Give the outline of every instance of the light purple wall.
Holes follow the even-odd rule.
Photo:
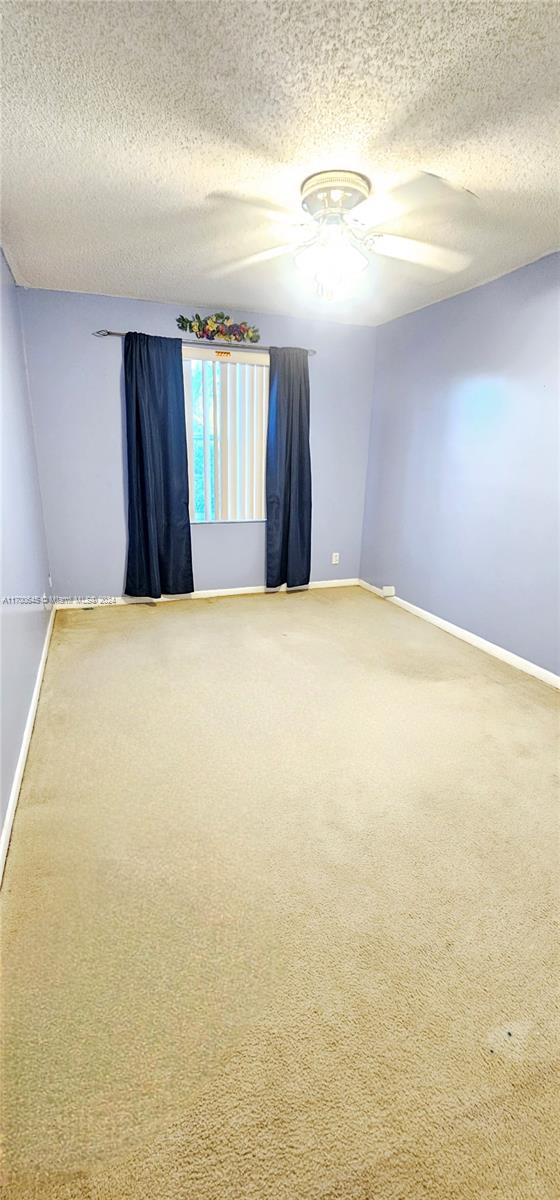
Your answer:
[[[553,255],[491,283],[378,328],[363,537],[361,574],[369,583],[394,585],[398,596],[548,669],[559,672],[559,456],[558,427],[560,255]]]
[[[95,329],[137,330],[159,335],[177,336],[176,315],[196,310],[193,304],[172,305],[79,294],[20,290],[20,300],[24,323],[44,507],[55,592],[66,595],[122,594],[125,565],[126,535],[122,382],[122,345],[119,339],[97,339],[91,336]],[[354,578],[358,576],[371,403],[375,334],[372,329],[246,313],[232,313],[232,317],[247,317],[260,327],[262,344],[311,346],[319,353],[310,359],[313,496],[312,579]],[[192,526],[195,587],[201,589],[250,586],[264,583],[264,523]],[[340,565],[331,566],[331,552],[339,551]]]
[[[5,815],[43,647],[49,614],[42,604],[12,606],[3,601],[8,596],[40,596],[49,591],[47,554],[26,373],[17,291],[4,257],[0,252],[1,292],[2,487],[2,550],[1,561],[2,605],[0,611],[2,716],[1,823]]]

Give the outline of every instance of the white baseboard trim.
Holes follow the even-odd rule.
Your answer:
[[[158,598],[149,597],[107,596],[100,600],[93,598],[89,601],[85,599],[76,601],[60,602],[56,605],[57,610],[78,609],[84,609],[96,607],[107,607],[117,605],[169,603],[182,600],[195,600],[229,596],[256,594],[265,594],[273,595],[279,592],[286,592],[288,587],[284,584],[276,589],[269,589],[264,585],[255,585],[246,587],[217,589],[197,590],[192,593],[169,595],[165,595]],[[290,590],[295,592],[321,588],[359,586],[361,581],[357,578],[312,581],[305,587]]]
[[[359,586],[359,578],[349,578],[347,579],[338,579],[319,581],[312,581],[308,584],[310,589],[352,586]]]
[[[0,837],[0,885],[1,885],[22,781],[24,773],[46,664],[54,623],[57,606],[53,606],[50,614],[35,683],[31,699],[9,798],[8,804]]]
[[[373,593],[383,599],[383,592],[381,587],[378,587],[364,580],[359,579],[359,586]]]
[[[405,600],[395,596],[386,598],[386,602],[393,604],[433,624],[448,633],[468,643],[515,668],[524,672],[555,688],[560,690],[560,676],[504,648],[490,642],[483,638]],[[360,579],[360,586],[382,597],[382,590]]]

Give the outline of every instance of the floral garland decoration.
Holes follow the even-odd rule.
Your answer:
[[[197,339],[203,339],[212,341],[216,339],[228,342],[246,342],[255,343],[260,340],[260,334],[257,327],[251,326],[246,322],[234,323],[230,317],[221,311],[202,318],[198,312],[190,318],[181,315],[176,319],[179,329],[195,334]]]

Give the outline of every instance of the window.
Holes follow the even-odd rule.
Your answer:
[[[265,519],[265,461],[268,403],[269,361],[267,352],[218,350],[208,347],[183,347],[183,360],[189,473],[190,517],[192,522],[237,521],[261,521]]]

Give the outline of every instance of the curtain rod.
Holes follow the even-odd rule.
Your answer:
[[[270,347],[251,343],[243,343],[219,341],[211,341],[208,339],[180,339],[184,345],[195,346],[200,346],[201,344],[206,348],[211,348],[241,350],[269,352]],[[124,337],[125,333],[121,331],[114,331],[102,329],[97,331],[93,331],[93,336],[100,337]],[[317,353],[315,349],[307,349],[307,353],[311,356]]]

